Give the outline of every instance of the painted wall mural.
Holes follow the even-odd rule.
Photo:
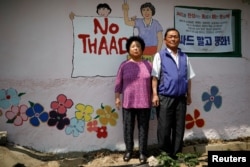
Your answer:
[[[65,130],[65,135],[71,135],[77,137],[86,130],[92,133],[92,132],[96,133],[97,138],[106,138],[108,134],[108,126],[114,127],[117,123],[119,116],[115,109],[110,106],[112,105],[105,105],[101,104],[100,108],[95,111],[93,106],[80,103],[75,105],[75,117],[69,118],[67,116],[68,109],[72,108],[74,104],[73,100],[68,98],[63,94],[58,95],[55,101],[52,101],[50,107],[52,111],[44,111],[44,107],[40,104],[29,101],[30,108],[24,104],[19,104],[22,96],[27,93],[18,93],[14,88],[10,88],[6,90],[4,89],[0,90],[0,106],[2,114],[5,110],[5,116],[7,119],[6,123],[13,124],[16,126],[21,126],[25,122],[29,121],[32,126],[37,127],[42,123],[47,123],[49,127],[55,127],[59,130]],[[204,104],[204,112],[209,112],[214,104],[215,108],[220,108],[222,105],[222,97],[217,86],[211,86],[210,93],[206,92],[206,91],[202,93],[201,100]],[[199,128],[204,128],[206,120],[202,119],[201,113],[199,109],[194,109],[193,114],[189,113],[186,114],[186,129],[191,129],[195,127],[195,124]],[[151,120],[156,119],[156,112],[154,108],[152,108],[151,115]]]
[[[108,17],[112,10],[109,4],[105,3],[99,3],[96,7],[96,12],[98,16],[79,16],[72,12],[71,12],[69,17],[72,20],[74,33],[73,32],[74,40],[73,65],[72,73],[72,77],[93,76],[115,76],[119,65],[121,62],[127,59],[125,44],[128,34],[132,34],[132,27],[124,26],[123,19],[119,17]],[[94,64],[98,68],[92,68]],[[112,65],[109,63],[112,62]]]
[[[219,89],[218,87],[213,85],[210,89],[210,93],[206,92],[203,92],[201,97],[201,101],[204,103],[205,103],[203,108],[204,110],[204,112],[208,112],[212,109],[213,103],[216,108],[220,108],[222,105],[222,97],[220,94]],[[198,128],[202,128],[205,126],[205,122],[207,122],[201,117],[201,113],[199,109],[195,109],[193,112],[193,115],[189,113],[186,114],[186,129],[191,129],[195,127],[195,124]]]
[[[212,86],[210,90],[210,93],[206,92],[205,91],[202,95],[202,101],[205,102],[204,109],[204,111],[209,112],[211,109],[213,105],[213,103],[216,108],[220,108],[222,104],[222,97],[219,93],[219,88],[216,86]]]
[[[174,26],[175,8],[179,3],[175,1],[155,0],[148,1],[142,0],[124,0],[120,1],[112,0],[107,0],[102,3],[96,0],[88,1],[77,1],[65,0],[60,3],[37,1],[23,1],[19,3],[11,3],[7,1],[0,1],[1,18],[2,24],[0,34],[0,131],[8,131],[8,142],[31,148],[39,151],[57,153],[61,152],[98,150],[102,148],[114,150],[124,150],[125,146],[123,142],[122,127],[122,117],[121,110],[114,109],[114,84],[116,72],[120,62],[129,58],[123,46],[128,36],[145,34],[154,30],[154,35],[148,37],[154,39],[154,43],[147,43],[150,53],[144,53],[144,59],[152,60],[152,56],[162,45],[160,35],[166,28]],[[206,6],[199,0],[181,2],[185,6],[193,6],[229,9],[233,7],[242,10],[241,24],[242,42],[241,40],[242,57],[235,59],[228,57],[221,59],[217,57],[189,57],[193,67],[197,74],[192,83],[192,104],[187,106],[185,140],[205,138],[210,139],[223,139],[227,140],[250,136],[249,109],[249,102],[250,89],[248,88],[250,67],[248,54],[246,45],[249,38],[248,18],[250,10],[247,10],[245,4],[237,3],[232,0],[228,1],[224,0],[215,3],[207,1]],[[157,118],[155,108],[152,108],[148,144],[157,144]],[[155,13],[148,16],[143,9],[146,5]],[[9,15],[9,7],[14,8]],[[143,19],[152,21],[142,23]],[[135,131],[135,140],[139,139]]]
[[[148,2],[141,4],[140,9],[140,13],[141,11],[142,18],[136,17],[138,16],[129,17],[129,5],[126,0],[122,5],[124,21],[125,24],[134,28],[134,30],[137,29],[137,34],[133,31],[133,35],[137,35],[139,36],[144,39],[145,43],[145,49],[142,56],[152,62],[152,56],[157,52],[161,50],[163,41],[163,30],[162,26],[159,21],[153,18],[153,17],[156,13],[156,9],[154,5],[152,3]]]
[[[136,17],[138,16],[129,17],[129,3],[123,2],[122,7],[124,17],[110,17],[109,15],[112,11],[108,3],[104,3],[98,4],[96,8],[96,12],[99,16],[78,16],[72,11],[69,16],[72,21],[74,33],[73,32],[74,40],[73,64],[72,77],[95,76],[115,76],[120,63],[128,58],[125,47],[125,43],[128,36],[137,35],[143,38],[145,42],[145,50],[142,57],[151,61],[153,60],[153,55],[162,48],[163,38],[163,28],[159,21],[153,18],[156,12],[156,10],[153,4],[149,2],[143,3],[140,8],[142,18]],[[95,65],[103,68],[91,68]],[[135,33],[135,28],[138,33]],[[112,62],[112,65],[109,63]]]
[[[200,111],[197,109],[195,109],[193,113],[194,113],[193,116],[191,114],[187,113],[186,116],[186,120],[185,118],[186,122],[186,129],[190,129],[194,127],[195,125],[199,128],[202,128],[205,124],[205,122],[203,118],[199,118],[200,116]]]
[[[51,110],[46,112],[44,109],[45,107],[39,103],[36,103],[29,101],[29,107],[25,104],[20,104],[21,97],[27,93],[19,93],[15,88],[10,88],[6,90],[1,88],[0,92],[0,103],[1,113],[5,113],[5,116],[7,120],[6,123],[11,124],[15,126],[21,126],[28,121],[33,127],[39,127],[43,123],[47,123],[48,127],[54,127],[60,130],[65,130],[65,135],[71,135],[74,137],[78,137],[82,133],[87,132],[92,133],[96,133],[96,138],[106,138],[108,135],[108,128],[116,126],[119,116],[115,109],[109,105],[105,105],[101,104],[99,108],[95,110],[92,105],[86,105],[81,103],[75,104],[75,117],[69,118],[67,113],[72,111],[68,111],[73,107],[74,103],[72,99],[67,98],[67,96],[63,94],[58,95],[55,101],[52,101],[50,106]]]

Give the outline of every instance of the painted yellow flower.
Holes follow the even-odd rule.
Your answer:
[[[116,111],[115,113],[113,108],[113,111],[112,108],[108,105],[105,106],[103,108],[103,105],[100,109],[99,108],[96,112],[99,117],[99,121],[100,121],[102,125],[107,125],[108,123],[112,126],[115,126],[116,124],[116,120],[118,119],[118,115]]]
[[[92,106],[88,105],[85,105],[80,103],[78,104],[77,104],[75,108],[78,110],[75,112],[75,117],[79,120],[84,120],[86,122],[90,121],[91,120],[92,120],[91,114],[92,114],[94,110]]]

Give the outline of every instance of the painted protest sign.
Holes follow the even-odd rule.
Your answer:
[[[121,62],[127,59],[127,55],[125,45],[127,38],[128,38],[128,34],[132,34],[133,30],[131,27],[125,26],[123,18],[101,17],[78,17],[80,16],[74,18],[73,22],[74,36],[74,43],[73,64],[72,77],[89,76],[115,76],[119,66]]]

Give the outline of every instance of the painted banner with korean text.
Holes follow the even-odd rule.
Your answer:
[[[175,7],[175,28],[178,29],[181,35],[181,41],[179,46],[184,52],[195,53],[211,53],[232,52],[233,50],[232,24],[232,10],[221,10],[199,9],[179,7]]]
[[[73,63],[72,77],[89,76],[116,76],[117,71],[121,62],[127,59],[127,54],[125,46],[128,35],[133,34],[133,28],[124,25],[124,18],[100,17],[84,17],[76,16],[73,21],[74,46],[73,59],[72,63]]]

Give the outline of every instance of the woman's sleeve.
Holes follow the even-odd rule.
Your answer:
[[[120,93],[121,95],[122,91],[123,84],[122,79],[122,65],[120,65],[120,66],[117,73],[115,84],[115,93]]]

